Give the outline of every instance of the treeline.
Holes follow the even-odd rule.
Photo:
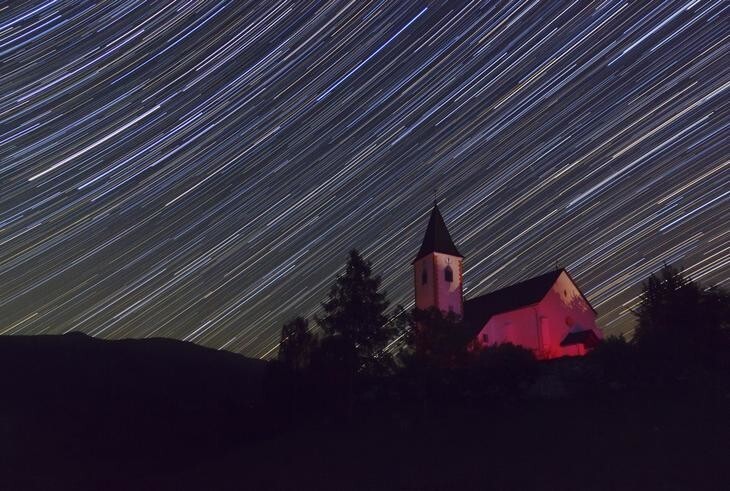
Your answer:
[[[342,273],[336,280],[313,323],[298,316],[283,326],[278,358],[270,364],[264,387],[269,405],[284,425],[308,420],[347,421],[399,410],[424,417],[449,408],[511,406],[532,398],[594,399],[623,397],[683,398],[690,394],[727,402],[730,394],[730,297],[724,289],[703,287],[668,265],[644,282],[639,304],[634,313],[638,325],[631,341],[616,336],[603,341],[585,357],[538,362],[531,351],[508,343],[479,350],[469,349],[469,331],[454,314],[443,315],[438,309],[407,311],[399,305],[391,309],[384,293],[380,289],[381,279],[372,272],[372,264],[353,249]]]

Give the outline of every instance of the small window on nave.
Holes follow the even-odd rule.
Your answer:
[[[453,282],[453,272],[450,266],[447,266],[445,269],[445,281],[450,283]]]

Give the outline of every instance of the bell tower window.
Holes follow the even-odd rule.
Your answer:
[[[450,266],[446,266],[444,274],[445,274],[445,281],[449,283],[452,283],[453,281],[453,272]]]
[[[428,280],[428,276],[425,267],[422,269],[421,276],[421,282],[422,284],[426,284]]]

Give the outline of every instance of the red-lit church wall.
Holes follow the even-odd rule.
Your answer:
[[[486,344],[491,345],[506,343],[511,343],[523,346],[532,349],[537,349],[538,345],[538,340],[536,324],[536,310],[532,307],[527,307],[517,310],[503,313],[492,316],[485,326],[482,329],[477,337],[477,341],[482,345]]]
[[[566,273],[563,272],[546,295],[539,303],[516,310],[496,315],[491,318],[478,334],[476,341],[481,345],[493,345],[507,342],[526,347],[533,350],[539,359],[549,359],[564,356],[577,356],[585,354],[586,350],[582,345],[561,347],[560,343],[571,330],[578,331],[591,328],[600,339],[602,335],[596,326],[594,313]]]

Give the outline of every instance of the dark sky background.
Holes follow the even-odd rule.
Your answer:
[[[402,1],[281,1],[76,2],[0,2],[0,334],[48,334],[79,330],[101,338],[168,336],[258,357],[275,354],[281,323],[295,315],[312,316],[353,246],[373,262],[391,301],[412,307],[412,260],[420,244],[437,187],[441,210],[465,259],[465,295],[474,296],[565,265],[598,311],[606,335],[629,331],[640,282],[666,262],[682,266],[695,280],[727,287],[730,276],[730,175],[728,161],[728,3],[721,1],[516,1],[512,2]]]

